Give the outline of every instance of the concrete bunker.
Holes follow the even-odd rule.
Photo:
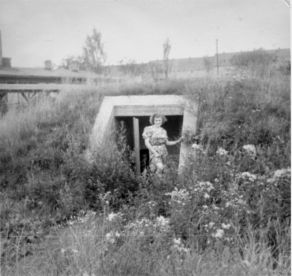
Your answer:
[[[149,162],[149,154],[142,137],[143,128],[149,125],[149,117],[154,113],[160,113],[165,115],[168,121],[163,126],[167,132],[170,140],[174,140],[185,133],[192,134],[196,134],[197,112],[197,107],[196,103],[187,100],[185,97],[176,95],[152,95],[138,96],[116,96],[104,97],[103,101],[96,119],[90,139],[90,150],[94,151],[113,135],[118,125],[123,124],[126,130],[126,139],[127,143],[134,153],[135,157],[135,169],[137,174],[142,172]],[[180,171],[185,164],[188,155],[191,151],[191,145],[184,141],[180,146],[168,147],[169,159],[178,163]]]

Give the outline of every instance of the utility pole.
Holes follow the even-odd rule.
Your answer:
[[[217,75],[219,75],[219,63],[218,48],[218,39],[216,39],[216,61],[217,71]]]
[[[1,33],[1,29],[0,31],[0,68],[2,65],[2,46]]]

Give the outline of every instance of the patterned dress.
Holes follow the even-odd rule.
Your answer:
[[[149,156],[150,164],[149,164],[151,171],[155,171],[158,163],[162,163],[164,165],[166,161],[166,158],[168,154],[166,146],[166,141],[167,143],[168,138],[166,130],[161,127],[157,127],[153,125],[145,127],[142,135],[144,139],[150,138],[149,139],[150,144],[153,148],[159,155],[158,157],[155,157],[153,153],[149,150]]]

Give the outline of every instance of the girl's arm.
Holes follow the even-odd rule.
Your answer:
[[[150,143],[149,138],[146,138],[145,140],[145,144],[149,151],[151,152],[156,156],[160,155],[153,149],[153,148]]]
[[[181,142],[183,138],[181,136],[178,140],[172,141],[168,141],[167,139],[166,145],[170,146],[175,145]]]

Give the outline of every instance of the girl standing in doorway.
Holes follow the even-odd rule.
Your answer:
[[[160,175],[163,173],[165,166],[166,162],[166,158],[168,154],[166,146],[170,146],[178,144],[182,141],[182,136],[177,140],[173,141],[169,141],[168,138],[167,133],[165,129],[161,127],[167,120],[164,115],[155,113],[150,118],[150,122],[151,126],[145,127],[142,135],[145,141],[145,144],[149,151],[149,157],[150,162],[149,163],[150,171],[154,173],[154,172]]]

